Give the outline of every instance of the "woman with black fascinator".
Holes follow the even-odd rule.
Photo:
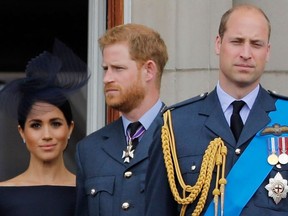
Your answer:
[[[30,154],[30,159],[28,168],[21,174],[9,180],[0,183],[0,216],[73,216],[75,207],[76,181],[75,175],[68,170],[64,163],[63,153],[66,148],[73,129],[74,125],[70,104],[68,100],[68,96],[85,85],[88,81],[87,70],[86,66],[72,51],[59,41],[55,41],[53,54],[46,51],[30,61],[27,66],[26,71],[26,77],[13,81],[3,88],[0,93],[0,107],[2,112],[4,111],[13,116],[17,116],[18,122],[18,130]]]

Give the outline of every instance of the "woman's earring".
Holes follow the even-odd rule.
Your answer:
[[[23,141],[24,145],[26,142],[24,138]]]

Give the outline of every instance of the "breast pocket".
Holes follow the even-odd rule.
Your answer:
[[[88,200],[89,215],[98,216],[103,215],[108,216],[112,216],[113,214],[113,198],[115,182],[115,177],[113,176],[106,176],[102,177],[97,177],[89,178],[85,183],[85,189]]]
[[[202,185],[207,182],[207,173],[200,178],[199,179],[202,164],[203,158],[204,155],[200,154],[198,155],[187,155],[180,158],[179,157],[179,162],[181,170],[182,176],[186,185],[195,186],[197,182],[200,183],[200,186],[204,186]],[[209,191],[207,195],[207,202],[212,199],[212,191],[215,187],[216,168],[214,167],[213,171],[212,176],[209,183]],[[183,191],[183,189],[178,183],[178,185],[178,190],[181,195]],[[193,202],[192,206],[188,212],[195,208],[196,202]],[[197,197],[200,198],[201,194],[202,189],[198,191]],[[196,194],[192,195],[195,196]]]
[[[203,155],[190,155],[186,156],[183,156],[179,158],[179,163],[184,181],[188,184],[193,186],[197,181],[200,172]]]

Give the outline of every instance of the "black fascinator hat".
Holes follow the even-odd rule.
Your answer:
[[[0,109],[14,117],[17,116],[20,126],[23,127],[26,120],[27,116],[31,111],[32,107],[35,102],[45,102],[56,106],[61,109],[67,121],[73,120],[70,106],[68,100],[68,96],[78,90],[86,84],[87,84],[89,78],[88,73],[88,69],[85,63],[69,48],[60,41],[56,39],[54,44],[52,53],[45,51],[29,61],[26,67],[26,77],[12,81],[5,86],[0,92]],[[44,107],[33,107],[33,109],[41,110]]]

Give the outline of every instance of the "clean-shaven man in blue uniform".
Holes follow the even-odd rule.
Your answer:
[[[239,5],[227,11],[222,17],[215,45],[216,53],[219,57],[219,80],[215,89],[210,93],[201,95],[170,107],[164,114],[164,126],[162,132],[162,147],[154,144],[151,153],[151,160],[147,178],[147,198],[146,216],[163,215],[167,216],[186,215],[224,215],[229,216],[244,215],[281,216],[288,215],[287,183],[288,175],[287,155],[288,144],[287,140],[288,112],[287,98],[283,98],[263,89],[260,84],[260,79],[264,71],[265,65],[269,58],[270,48],[269,40],[270,36],[270,21],[261,9],[251,5]],[[174,196],[169,196],[169,188]],[[174,205],[166,204],[174,201]],[[234,124],[236,118],[238,123]]]

